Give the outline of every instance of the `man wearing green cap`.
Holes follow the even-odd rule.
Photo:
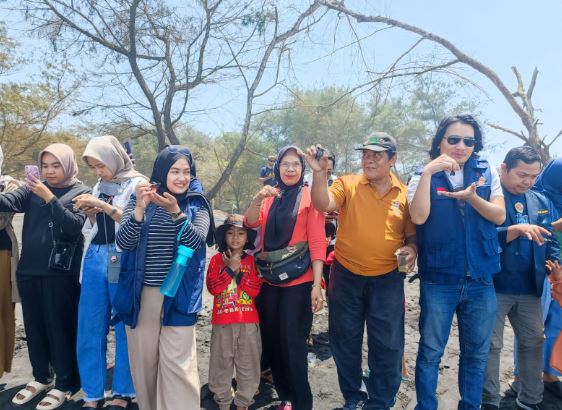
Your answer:
[[[410,219],[407,197],[407,187],[390,171],[397,159],[396,139],[383,132],[374,132],[357,150],[361,151],[362,171],[361,175],[348,175],[340,177],[328,189],[327,178],[328,157],[325,152],[319,160],[315,158],[320,145],[310,147],[306,158],[313,172],[311,195],[315,209],[326,212],[339,211],[339,228],[329,286],[329,324],[330,342],[338,373],[339,385],[345,400],[344,409],[373,409],[388,409],[392,407],[401,382],[401,362],[404,344],[404,295],[403,274],[398,270],[396,253],[405,255],[408,270],[412,270],[416,258],[415,227]],[[366,393],[361,390],[362,372],[362,343],[365,324],[367,328],[369,377]]]

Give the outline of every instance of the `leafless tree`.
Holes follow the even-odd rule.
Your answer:
[[[538,69],[534,70],[528,89],[526,89],[522,76],[516,67],[511,67],[517,79],[517,86],[515,91],[511,93],[502,79],[489,67],[462,51],[450,41],[421,28],[402,21],[379,15],[371,16],[347,8],[342,2],[320,0],[323,6],[359,23],[368,23],[383,24],[390,27],[395,27],[419,35],[421,41],[427,40],[438,44],[446,49],[455,57],[454,61],[468,66],[484,75],[500,92],[512,109],[519,117],[526,131],[517,131],[495,124],[488,125],[517,137],[525,143],[535,148],[540,152],[543,163],[547,163],[551,159],[550,148],[555,141],[562,135],[562,131],[548,141],[546,135],[541,137],[538,128],[540,122],[532,102],[532,98],[538,75]]]
[[[87,102],[74,113],[78,115],[101,109],[111,113],[121,123],[129,123],[141,133],[155,134],[160,150],[168,143],[180,144],[175,132],[178,125],[191,122],[186,114],[199,108],[193,106],[191,96],[195,89],[203,90],[206,85],[226,84],[237,87],[241,82],[246,90],[246,112],[242,126],[240,142],[215,186],[207,193],[212,199],[227,179],[245,147],[253,114],[253,101],[275,88],[278,82],[282,59],[287,55],[292,39],[319,20],[313,15],[320,5],[316,1],[302,10],[290,8],[281,20],[274,2],[263,0],[241,2],[234,0],[200,0],[172,6],[164,0],[86,0],[78,2],[70,0],[22,0],[24,12],[37,34],[49,39],[56,54],[64,53],[72,59],[82,58],[90,74],[88,85],[96,100]],[[273,70],[273,81],[261,90],[260,85],[267,70]]]

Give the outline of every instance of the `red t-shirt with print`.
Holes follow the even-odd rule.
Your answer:
[[[212,319],[212,325],[223,325],[235,323],[259,323],[259,319],[254,299],[259,293],[261,285],[261,280],[258,276],[253,256],[245,254],[241,261],[240,271],[237,277],[231,277],[223,262],[221,253],[218,253],[211,258],[208,269],[206,282],[208,290],[214,297]]]

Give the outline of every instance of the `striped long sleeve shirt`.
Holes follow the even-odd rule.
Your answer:
[[[205,245],[205,240],[210,224],[210,218],[207,208],[198,208],[194,222],[187,221],[187,225],[182,234],[179,243],[176,243],[176,238],[187,218],[173,221],[170,214],[158,206],[148,228],[148,237],[146,253],[144,285],[149,286],[161,286],[173,262],[177,245],[182,244],[195,250]],[[137,247],[139,240],[143,223],[135,220],[133,212],[136,205],[136,198],[132,196],[124,212],[121,225],[116,237],[116,243],[122,249],[133,249]]]

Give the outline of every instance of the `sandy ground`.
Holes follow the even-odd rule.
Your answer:
[[[315,345],[310,349],[311,362],[309,368],[309,377],[314,396],[314,407],[321,410],[342,408],[343,401],[338,385],[335,364],[331,356],[327,334],[328,313],[325,309],[315,316],[312,333]],[[406,342],[405,349],[407,365],[411,380],[404,381],[401,386],[394,409],[413,409],[415,405],[415,390],[413,378],[419,335],[417,329],[419,310],[418,302],[419,290],[419,282],[406,285],[406,297],[408,305],[406,316]],[[28,406],[11,406],[10,399],[20,386],[31,380],[31,370],[28,359],[20,307],[18,306],[16,351],[13,371],[0,378],[0,409],[33,409],[37,401]],[[439,397],[439,409],[447,410],[456,409],[459,397],[457,385],[457,377],[459,350],[457,325],[453,323],[449,344],[445,352],[440,368],[438,393]],[[205,291],[204,296],[204,309],[200,315],[197,332],[199,373],[202,387],[201,398],[201,409],[216,409],[206,386],[208,370],[211,327],[210,323],[212,303],[212,297]],[[513,333],[510,327],[506,325],[500,377],[503,391],[507,390],[513,370]],[[278,403],[274,389],[266,384],[262,384],[253,409],[269,409]],[[546,394],[543,410],[562,410],[562,401]],[[65,409],[79,409],[81,396],[79,392],[71,402],[65,405]],[[501,409],[515,409],[514,398],[503,398]],[[366,360],[367,351],[365,338],[363,349],[364,353],[364,368],[367,368]],[[212,256],[215,251],[209,250],[208,257]],[[111,352],[108,359],[111,363]],[[110,334],[110,344],[113,338]]]

